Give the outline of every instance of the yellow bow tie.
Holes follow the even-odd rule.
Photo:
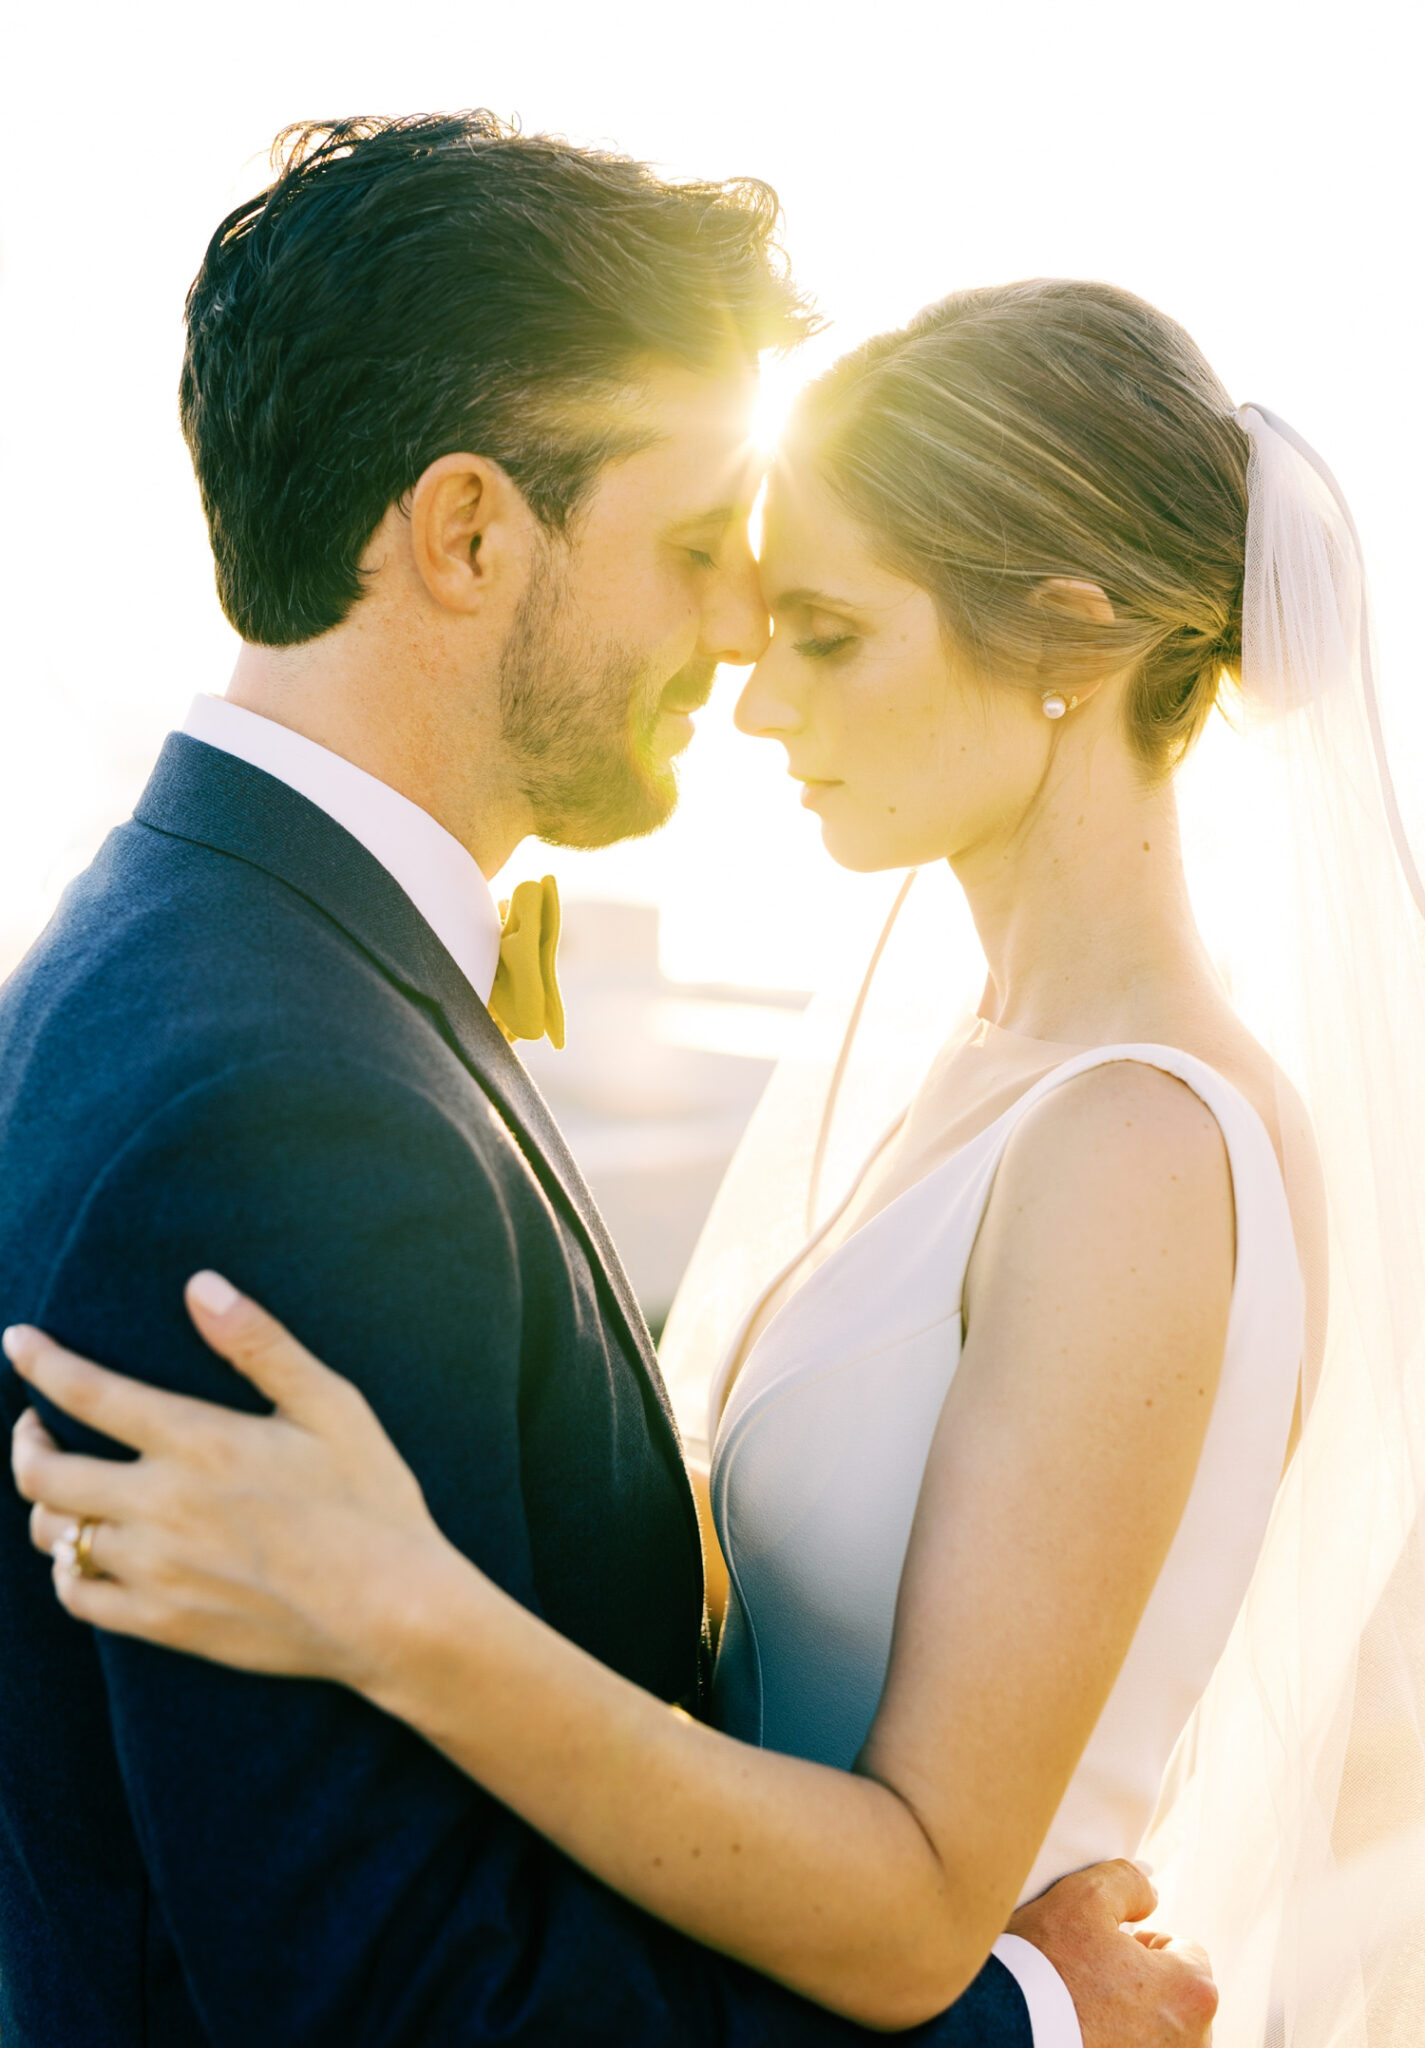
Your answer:
[[[503,928],[497,972],[487,1007],[507,1039],[538,1039],[547,1034],[556,1049],[562,1049],[565,1041],[564,1011],[556,976],[556,954],[560,928],[560,911],[557,887],[552,875],[539,882],[528,880],[518,884],[508,904],[501,904]]]

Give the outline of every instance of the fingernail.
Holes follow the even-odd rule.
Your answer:
[[[0,1344],[13,1367],[23,1374],[25,1365],[22,1349],[27,1331],[26,1326],[17,1325],[8,1327],[0,1335]]]
[[[213,1271],[201,1271],[193,1276],[189,1283],[189,1294],[209,1314],[220,1316],[226,1313],[238,1298],[238,1291],[224,1277]]]

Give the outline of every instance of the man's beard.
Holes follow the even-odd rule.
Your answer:
[[[706,700],[715,667],[710,661],[687,666],[673,680],[648,673],[647,663],[618,641],[592,645],[580,634],[552,550],[540,563],[521,602],[501,659],[500,682],[503,736],[532,808],[534,833],[549,843],[590,849],[656,831],[672,814],[678,798],[677,776],[671,760],[658,758],[654,741],[665,692],[681,710]]]

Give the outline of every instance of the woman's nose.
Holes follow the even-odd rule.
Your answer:
[[[775,640],[768,652],[758,661],[739,698],[734,713],[735,726],[746,735],[773,739],[784,738],[800,729],[803,717],[791,691],[782,685],[777,671],[784,665],[775,660]]]

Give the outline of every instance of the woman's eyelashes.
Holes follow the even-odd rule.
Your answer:
[[[809,659],[826,659],[850,647],[857,637],[849,632],[804,638],[793,643],[795,652]]]

